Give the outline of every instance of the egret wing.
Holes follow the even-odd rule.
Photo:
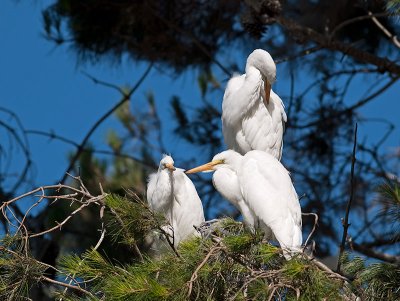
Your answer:
[[[155,201],[154,197],[155,195],[154,193],[156,189],[157,175],[157,173],[153,173],[149,175],[147,189],[146,197],[149,204],[150,208],[154,210],[155,205]]]
[[[174,192],[173,215],[173,222],[175,231],[176,231],[180,241],[187,238],[189,236],[196,233],[194,226],[198,226],[205,221],[202,203],[192,182],[184,173],[183,170],[176,170],[174,173]]]
[[[260,72],[254,69],[254,72],[244,75],[233,77],[228,83],[224,96],[222,106],[222,129],[225,143],[229,149],[233,149],[243,154],[252,149],[251,148],[246,138],[246,134],[243,130],[242,123],[248,112],[257,101],[259,97],[259,93],[261,89],[262,80]]]
[[[263,99],[263,90],[260,88],[258,99],[254,106],[247,111],[242,121],[242,130],[247,142],[250,146],[252,150],[261,150],[269,153],[279,160],[281,157],[283,141],[284,125],[286,121],[286,114],[283,105],[282,100],[271,90],[270,102],[268,106],[265,106]]]
[[[244,159],[241,167],[239,179],[241,185],[243,197],[246,201],[259,220],[269,227],[282,247],[291,248],[298,248],[301,244],[301,210],[289,175],[285,168],[273,157],[265,153],[258,151],[252,151],[247,154]]]

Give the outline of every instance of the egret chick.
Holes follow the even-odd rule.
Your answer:
[[[260,49],[255,49],[248,57],[245,70],[246,74],[233,76],[228,82],[223,98],[222,109],[222,129],[225,143],[229,149],[233,149],[243,155],[252,150],[260,150],[268,153],[280,160],[282,155],[283,141],[283,135],[287,118],[282,101],[279,96],[272,91],[271,86],[276,81],[276,66],[272,58],[268,52]]]
[[[199,172],[214,171],[213,182],[216,189],[224,196],[235,205],[242,201],[242,205],[237,205],[243,215],[244,221],[249,224],[253,221],[253,227],[260,227],[269,238],[275,238],[279,243],[287,259],[291,258],[293,254],[300,251],[302,242],[302,231],[301,210],[298,197],[290,177],[289,173],[281,163],[271,155],[265,152],[256,150],[247,152],[244,156],[232,150],[228,150],[215,155],[211,162],[205,164],[187,171],[187,174]]]
[[[175,248],[183,240],[197,233],[194,226],[198,226],[205,221],[202,203],[192,182],[186,175],[183,170],[174,167],[174,162],[171,156],[165,155],[160,162],[158,172],[150,175],[147,190],[147,199],[152,210],[163,214],[169,222],[173,229],[164,228],[165,231],[173,237],[173,243]]]

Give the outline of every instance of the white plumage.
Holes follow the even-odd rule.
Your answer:
[[[282,101],[279,96],[271,90],[271,85],[275,82],[276,74],[276,67],[272,58],[268,52],[260,49],[256,49],[249,55],[246,65],[246,73],[242,75],[237,75],[231,78],[228,83],[225,92],[222,105],[222,127],[225,143],[229,149],[235,150],[243,155],[252,150],[260,150],[268,153],[280,160],[282,155],[283,141],[283,135],[287,118]]]
[[[250,151],[244,156],[232,150],[228,150],[214,156],[211,162],[190,170],[185,173],[192,173],[210,170],[214,170],[213,181],[215,187],[221,194],[238,207],[242,214],[246,223],[252,226],[261,228],[269,238],[276,238],[284,252],[286,258],[290,258],[292,254],[299,251],[302,243],[301,218],[301,210],[297,194],[291,180],[289,173],[281,163],[271,155],[265,152],[256,150]]]
[[[175,248],[183,240],[197,233],[193,226],[198,226],[204,222],[204,214],[201,201],[193,184],[184,172],[184,170],[175,168],[173,159],[169,156],[164,156],[160,163],[158,172],[150,175],[147,190],[147,199],[151,208],[156,212],[162,213],[170,223],[172,229],[168,228],[164,228],[165,231],[173,236],[173,241]]]

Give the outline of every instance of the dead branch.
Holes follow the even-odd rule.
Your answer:
[[[302,213],[302,215],[306,216],[310,216],[310,215],[314,216],[314,222],[313,227],[304,244],[303,251],[304,253],[305,247],[306,249],[308,243],[310,239],[314,233],[316,229],[316,227],[318,223],[318,215],[315,213]]]
[[[192,290],[193,282],[197,279],[198,275],[198,273],[202,267],[206,264],[209,258],[217,251],[223,248],[219,246],[219,243],[218,243],[212,247],[207,254],[203,260],[197,267],[193,273],[191,277],[191,278],[187,284],[189,288],[187,296],[189,298],[192,292]]]
[[[53,284],[65,287],[76,290],[89,296],[95,299],[95,296],[90,292],[77,285],[72,285],[67,283],[54,280],[45,276],[41,276],[39,280],[39,281],[43,281],[42,280]]]
[[[338,25],[331,31],[330,36],[332,39],[336,34],[336,33],[345,27],[354,23],[369,19],[375,18],[378,17],[386,17],[390,15],[390,13],[386,12],[382,13],[376,13],[374,14],[370,13],[367,15],[360,16],[349,19],[348,19],[344,21]]]
[[[392,34],[388,29],[383,26],[383,25],[372,12],[368,11],[368,16],[370,16],[372,20],[383,33],[391,40],[396,47],[400,48],[400,42],[397,38],[397,36]]]

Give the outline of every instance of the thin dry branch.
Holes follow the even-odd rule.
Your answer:
[[[358,244],[352,241],[351,237],[348,241],[350,245],[351,248],[355,251],[365,255],[369,257],[375,258],[386,262],[400,265],[400,256],[398,255],[392,255],[374,250],[374,249],[367,247],[361,244]]]
[[[72,285],[67,283],[54,280],[45,276],[41,276],[39,280],[38,278],[39,281],[44,281],[57,285],[65,287],[78,291],[87,295],[95,299],[95,296],[90,292],[86,290],[79,286]]]
[[[19,232],[22,227],[25,233],[23,236],[25,240],[36,237],[41,236],[59,229],[64,225],[75,215],[91,204],[95,204],[99,205],[108,194],[104,193],[98,196],[92,196],[87,189],[79,177],[72,177],[80,183],[79,189],[71,186],[61,184],[55,185],[43,186],[21,195],[3,203],[0,207],[3,217],[7,220],[9,224],[14,225]],[[57,225],[37,233],[30,233],[26,227],[25,224],[27,217],[33,208],[39,205],[44,200],[51,200],[55,201],[62,200],[79,203],[81,205],[69,214],[65,219],[57,224]],[[9,207],[9,206],[20,200],[25,199],[30,196],[36,197],[38,198],[26,211],[22,219],[20,221]],[[59,192],[63,189],[67,191],[72,191],[72,193],[67,193],[56,195],[47,195],[46,192],[51,191]],[[12,214],[13,218],[18,224],[18,226],[13,224],[7,215],[7,210]],[[36,193],[41,192],[41,195]]]
[[[130,90],[126,92],[127,91],[120,90],[122,94],[122,99],[101,117],[96,122],[90,129],[85,136],[82,141],[79,145],[75,154],[71,160],[69,165],[66,170],[60,182],[60,183],[64,183],[67,178],[67,174],[71,171],[82,153],[87,143],[91,136],[100,125],[110,116],[121,106],[126,102],[129,101],[133,93],[138,89],[149,73],[153,65],[154,64],[149,64],[148,68],[145,71],[141,77],[137,82]]]
[[[91,152],[95,154],[107,155],[112,156],[129,159],[140,164],[144,167],[150,170],[155,170],[158,168],[157,166],[144,161],[134,156],[128,154],[111,151],[92,148],[83,148],[81,152]],[[80,144],[70,139],[57,134],[53,132],[49,132],[36,130],[26,130],[25,133],[28,134],[32,134],[47,137],[51,140],[58,140],[73,146],[76,148],[79,148]]]
[[[349,200],[346,207],[346,211],[344,220],[342,220],[343,230],[342,240],[341,242],[339,255],[337,267],[337,271],[340,272],[341,262],[341,258],[344,252],[348,229],[350,225],[348,221],[354,194],[354,168],[356,160],[356,156],[357,134],[357,130],[358,126],[356,122],[354,134],[354,141],[353,148],[351,165],[350,184],[350,195]]]
[[[306,249],[308,243],[310,239],[314,233],[316,229],[316,227],[318,223],[318,215],[315,213],[302,213],[302,215],[307,216],[314,216],[314,222],[313,227],[304,244],[303,251],[304,253],[305,247]]]
[[[308,42],[314,42],[316,45],[329,50],[342,52],[344,54],[350,56],[356,60],[377,66],[382,72],[388,72],[400,76],[400,66],[395,62],[388,59],[380,57],[347,44],[333,39],[329,36],[327,36],[316,31],[311,28],[304,26],[282,16],[276,18],[275,20],[293,36],[303,43]]]
[[[369,15],[365,15],[352,18],[344,21],[338,25],[331,31],[330,36],[332,38],[334,37],[337,32],[345,27],[354,23],[378,17],[385,17],[390,15],[390,13],[386,12],[382,13],[378,13],[372,14],[371,12],[367,14]]]
[[[188,282],[187,284],[188,286],[188,292],[187,297],[189,298],[192,292],[193,284],[193,283],[198,277],[198,273],[202,267],[206,264],[210,257],[217,251],[222,249],[221,245],[220,247],[219,245],[219,241],[216,245],[211,248],[201,263],[200,263],[192,274],[191,278]]]
[[[396,47],[400,48],[400,41],[398,40],[396,35],[394,35],[378,20],[376,15],[369,11],[368,14],[368,16],[370,16],[372,20],[383,33],[391,40]]]

